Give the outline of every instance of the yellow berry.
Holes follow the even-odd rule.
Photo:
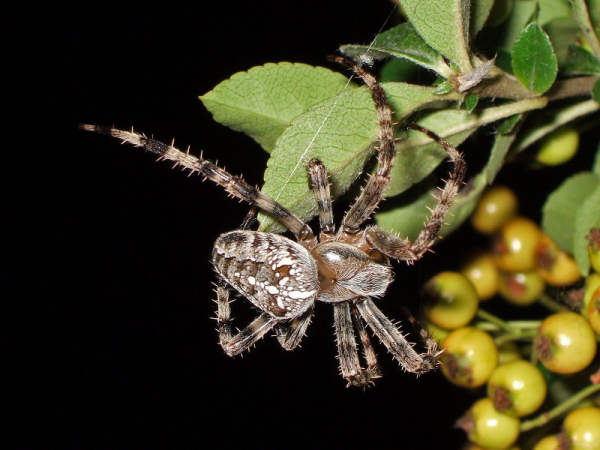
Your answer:
[[[562,164],[568,161],[576,154],[579,144],[579,133],[571,126],[563,126],[550,133],[541,140],[536,156],[536,160],[540,163],[549,166],[554,166]]]
[[[445,377],[454,384],[463,387],[471,388],[481,386],[486,383],[498,363],[498,349],[492,337],[484,331],[471,327],[466,327],[452,331],[444,340],[441,346],[447,350],[441,355],[441,370]]]
[[[462,273],[446,271],[438,274],[425,283],[423,290],[424,295],[423,300],[423,312],[426,318],[436,325],[449,330],[458,328],[466,325],[472,320],[476,313],[478,306],[478,298],[477,293],[471,282]]]
[[[572,450],[600,450],[600,408],[594,407],[583,407],[572,411],[565,419],[563,425],[564,431],[569,441],[570,446],[568,448]]]
[[[596,333],[600,334],[600,287],[598,287],[592,296],[587,311],[589,320],[592,327]]]
[[[597,346],[594,332],[588,320],[580,314],[572,312],[560,312],[547,317],[542,323],[534,339],[534,351],[539,360],[552,372],[563,374],[569,374],[581,371],[591,363],[596,353]]]
[[[578,265],[574,259],[561,249],[546,235],[542,235],[535,250],[536,266],[537,271],[546,282],[553,286],[568,286],[578,281],[581,277]]]
[[[520,306],[527,306],[534,303],[541,295],[544,291],[545,287],[545,283],[541,276],[536,271],[526,271],[522,272],[500,272],[499,294],[510,303]]]
[[[557,435],[551,435],[545,437],[539,441],[538,441],[533,450],[559,450],[559,441]]]
[[[466,276],[476,289],[480,301],[488,300],[496,294],[498,288],[499,276],[498,270],[490,254],[483,251],[472,256],[461,269],[461,273]]]
[[[518,210],[518,199],[512,190],[504,186],[497,185],[489,188],[482,196],[471,218],[471,223],[474,229],[483,234],[488,235],[495,233],[504,224],[516,214]]]
[[[492,249],[493,258],[498,268],[503,271],[529,271],[535,269],[535,250],[542,235],[541,231],[538,225],[529,219],[522,217],[516,217],[505,224],[493,238]]]

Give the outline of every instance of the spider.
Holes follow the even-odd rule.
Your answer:
[[[212,263],[220,280],[216,287],[217,319],[220,344],[227,355],[234,356],[243,353],[273,329],[280,344],[285,350],[293,350],[299,345],[310,322],[316,301],[333,305],[336,339],[341,373],[349,385],[366,386],[382,375],[367,330],[367,325],[405,370],[419,375],[436,368],[440,352],[435,341],[421,327],[420,336],[426,348],[425,353],[418,353],[395,324],[376,307],[373,299],[384,295],[392,279],[391,259],[412,263],[424,256],[437,238],[452,201],[458,192],[466,171],[466,165],[459,152],[432,132],[417,125],[411,127],[425,133],[445,149],[454,167],[427,222],[413,243],[373,225],[362,227],[384,197],[396,152],[393,134],[392,113],[385,94],[373,75],[345,57],[330,57],[335,61],[350,67],[372,92],[379,124],[378,166],[336,230],[332,212],[332,201],[327,171],[321,160],[313,159],[307,165],[308,179],[318,204],[319,234],[315,234],[308,225],[286,208],[247,183],[242,178],[230,174],[210,161],[134,132],[82,124],[82,129],[112,136],[157,155],[220,185],[232,196],[242,200],[274,217],[296,237],[296,242],[282,235],[250,230],[246,227],[220,235],[213,246]],[[234,334],[230,310],[230,293],[233,288],[261,312],[246,328]],[[366,366],[362,368],[357,335]],[[411,323],[419,324],[406,312]]]

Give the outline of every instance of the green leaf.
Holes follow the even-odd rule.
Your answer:
[[[502,134],[506,134],[511,133],[511,132],[514,128],[514,126],[518,123],[522,116],[522,114],[516,114],[513,116],[509,117],[501,122],[500,123],[497,129],[498,133]]]
[[[525,87],[535,94],[540,95],[549,89],[556,78],[558,67],[556,58],[552,46],[548,37],[537,23],[532,23],[523,30],[513,48],[512,55],[512,65],[514,74]]]
[[[600,103],[600,80],[597,80],[594,84],[592,91],[592,96],[593,100],[597,103]]]
[[[553,20],[544,27],[544,30],[549,36],[555,53],[557,57],[558,63],[561,68],[568,62],[568,47],[575,44],[581,39],[581,32],[575,20],[571,17]]]
[[[384,208],[375,215],[377,225],[391,232],[399,233],[401,237],[410,239],[414,241],[422,229],[425,222],[430,214],[429,209],[435,207],[437,201],[433,196],[439,194],[435,184],[428,180],[426,180],[400,196],[384,204]]]
[[[587,276],[590,269],[590,264],[588,252],[588,248],[589,242],[587,238],[591,229],[600,227],[600,178],[595,189],[582,203],[576,214],[575,223],[575,228],[573,240],[573,254],[576,261],[583,276]]]
[[[471,10],[470,32],[473,37],[482,29],[486,22],[494,4],[494,0],[476,0],[472,3]]]
[[[478,101],[478,95],[474,93],[470,93],[472,94],[468,94],[465,100],[465,104],[467,113],[469,114],[474,110],[477,105]]]
[[[492,184],[500,170],[506,161],[506,157],[512,144],[514,143],[518,129],[520,125],[516,125],[515,133],[507,134],[497,134],[491,152],[488,162],[482,172],[485,174],[485,180],[487,184]]]
[[[594,31],[592,23],[585,0],[571,0],[573,8],[573,15],[575,20],[579,26],[594,54],[600,58],[600,41],[597,35]]]
[[[514,1],[513,11],[503,28],[503,35],[501,48],[507,50],[511,50],[518,37],[531,18],[535,10],[537,4],[537,0],[521,0],[519,1]]]
[[[597,175],[600,176],[600,143],[599,145],[596,152],[596,153],[592,169],[592,172]]]
[[[387,198],[400,194],[422,180],[434,170],[447,156],[447,152],[425,135],[415,130],[408,130],[406,138],[397,143],[396,161],[392,170],[390,183],[386,194]],[[436,133],[455,147],[459,145],[478,128],[470,123],[464,127],[454,128],[459,124],[467,124],[465,111],[450,109],[431,113],[419,120],[418,124]]]
[[[496,66],[502,70],[512,75],[513,74],[512,69],[511,53],[507,51],[499,48],[497,55],[496,60]]]
[[[341,92],[346,88],[348,79],[342,75],[325,68],[284,62],[255,67],[246,72],[236,73],[229,79],[222,82],[200,98],[206,108],[212,113],[215,120],[237,131],[242,131],[254,139],[269,153],[274,147],[275,142],[294,118],[303,113],[312,106]],[[348,85],[350,89],[356,85]]]
[[[358,45],[345,45],[340,48],[341,52],[350,57],[356,59],[366,56],[372,59],[379,59],[391,56],[406,59],[412,62],[435,72],[446,78],[452,75],[452,71],[445,62],[442,56],[425,42],[410,23],[407,22],[391,29],[379,35],[376,39],[372,46]]]
[[[456,64],[464,74],[472,70],[469,48],[469,36],[470,0],[400,0],[401,5],[411,23],[427,44]]]
[[[317,213],[317,205],[313,193],[309,188],[305,165],[313,158],[319,158],[328,170],[332,184],[332,194],[334,198],[346,191],[362,171],[364,164],[373,155],[373,148],[378,139],[378,125],[374,104],[369,89],[363,88],[350,90],[316,105],[295,119],[278,140],[269,160],[265,174],[265,182],[262,191],[291,210],[303,220],[308,220]],[[397,82],[381,84],[386,92],[396,120],[401,120],[420,107],[439,100],[439,97],[433,95],[433,88]],[[259,214],[263,230],[273,232],[281,230],[281,226],[272,219]],[[459,100],[460,94],[445,96],[449,100]]]
[[[597,188],[599,181],[597,176],[590,172],[582,172],[565,180],[554,192],[549,195],[543,208],[542,228],[558,246],[569,253],[573,254],[574,250],[574,240],[577,223],[577,214],[584,202]]]
[[[453,85],[448,81],[446,80],[440,79],[440,83],[434,83],[434,86],[436,86],[434,93],[436,95],[443,95],[453,91],[454,89]]]
[[[564,72],[571,74],[596,75],[600,74],[600,61],[590,52],[580,46],[570,45],[569,48],[569,52],[566,64],[564,66]]]
[[[540,9],[538,17],[538,22],[542,27],[554,20],[559,19],[572,17],[572,10],[571,6],[567,0],[539,0]]]
[[[600,0],[588,0],[587,5],[588,3],[588,10],[591,22],[596,33],[598,36],[600,33]]]
[[[408,82],[414,74],[418,72],[419,66],[407,59],[395,58],[391,58],[384,63],[379,72],[378,80],[380,83],[391,82]]]

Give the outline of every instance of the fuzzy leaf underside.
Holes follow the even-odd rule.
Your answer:
[[[295,117],[303,113],[312,106],[336,95],[345,89],[348,81],[343,75],[322,67],[315,67],[303,64],[283,62],[276,64],[269,64],[252,68],[246,72],[239,72],[221,83],[200,98],[204,105],[213,115],[214,120],[237,131],[243,131],[255,140],[268,152],[272,151],[278,138]]]
[[[309,187],[306,172],[306,164],[313,158],[319,158],[328,170],[332,187],[332,194],[335,199],[349,188],[362,171],[363,166],[372,155],[378,139],[378,128],[376,112],[370,91],[365,87],[344,92],[315,106],[295,119],[278,140],[268,162],[262,191],[292,211],[303,220],[308,220],[317,213],[316,199]],[[416,110],[431,103],[439,101],[439,97],[433,95],[433,88],[403,83],[384,83],[383,86],[395,115],[395,119],[400,121]],[[258,216],[262,224],[261,229],[271,232],[282,231],[281,225],[268,216],[262,214]],[[449,100],[458,100],[459,96],[455,94],[445,97]]]
[[[470,0],[399,0],[409,20],[427,44],[456,64],[464,74],[472,69],[468,50],[469,32]]]
[[[477,0],[472,3],[471,8],[470,33],[473,37],[482,29],[486,22],[494,4],[494,0]]]
[[[559,247],[576,257],[581,272],[587,275],[589,264],[583,260],[588,257],[583,254],[587,252],[587,242],[584,237],[589,233],[589,229],[596,226],[600,226],[600,182],[598,176],[591,172],[581,172],[565,180],[554,192],[549,195],[543,208],[542,228]]]
[[[512,66],[513,72],[519,81],[529,90],[536,95],[540,95],[547,91],[551,86],[556,78],[558,67],[557,59],[548,37],[537,23],[531,23],[522,31],[514,45],[512,53]]]
[[[379,59],[391,56],[406,59],[426,68],[434,71],[443,76],[449,76],[452,72],[439,53],[427,44],[410,23],[406,22],[391,29],[379,35],[376,39],[372,46],[360,45],[345,45],[339,49],[346,55],[355,59],[365,55],[373,59]]]
[[[530,19],[536,8],[537,0],[522,0],[513,2],[513,11],[504,25],[502,43],[500,47],[508,51],[512,50],[513,47],[520,34]]]

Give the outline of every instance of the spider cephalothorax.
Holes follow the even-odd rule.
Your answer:
[[[427,134],[446,150],[455,166],[438,199],[438,203],[415,242],[410,242],[373,225],[362,228],[382,199],[387,188],[396,150],[393,136],[392,113],[383,90],[372,75],[345,58],[333,57],[337,61],[350,66],[372,91],[379,122],[378,168],[343,219],[339,229],[335,228],[332,211],[332,202],[326,168],[318,159],[308,162],[308,178],[318,203],[320,231],[317,236],[309,226],[284,207],[238,177],[234,176],[207,160],[180,151],[174,147],[136,133],[82,124],[83,129],[110,135],[145,149],[219,184],[230,194],[273,216],[295,235],[297,242],[280,235],[244,229],[223,234],[217,238],[213,251],[212,261],[220,279],[217,289],[217,316],[220,344],[230,357],[242,353],[271,330],[275,331],[280,344],[288,351],[298,346],[310,321],[316,300],[332,304],[341,372],[350,385],[364,386],[381,375],[365,326],[365,322],[405,370],[420,374],[435,368],[439,353],[436,342],[420,330],[427,352],[419,354],[394,324],[375,305],[372,298],[383,296],[393,278],[389,259],[412,262],[421,258],[436,240],[453,199],[457,193],[467,168],[460,154],[451,146],[431,132],[416,125],[412,127]],[[260,310],[260,315],[243,330],[233,334],[230,313],[230,288],[240,293]],[[360,339],[366,366],[361,368],[356,333]]]

